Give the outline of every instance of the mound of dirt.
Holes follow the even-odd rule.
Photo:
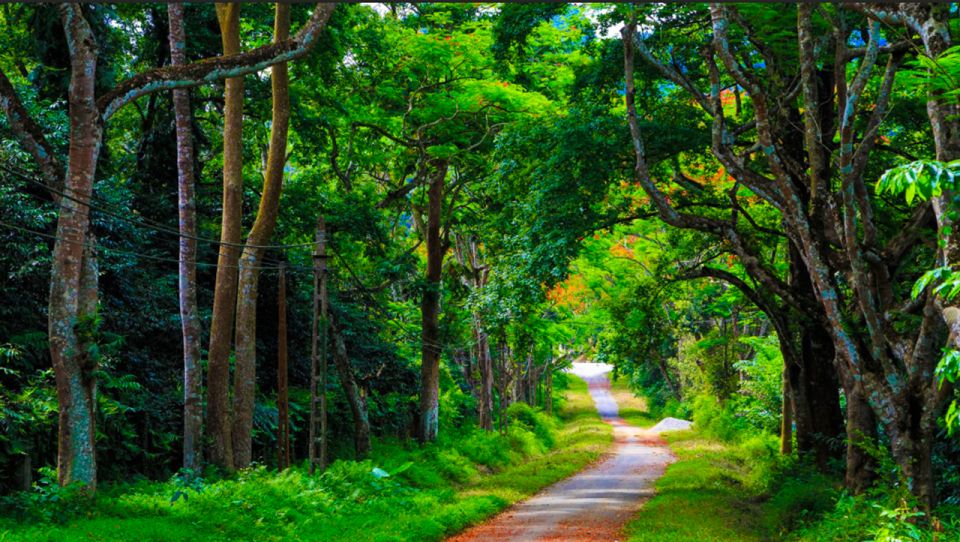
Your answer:
[[[685,430],[690,429],[692,425],[692,421],[683,420],[671,417],[667,417],[651,428],[651,431],[662,432],[666,431]]]

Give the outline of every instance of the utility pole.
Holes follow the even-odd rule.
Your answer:
[[[327,378],[327,340],[328,318],[326,244],[325,222],[322,215],[318,219],[313,257],[314,267],[314,291],[311,372],[311,407],[309,437],[309,474],[315,473],[318,464],[322,472],[327,466],[327,400],[326,396]]]
[[[279,272],[278,299],[278,379],[277,383],[278,395],[277,399],[279,432],[278,439],[278,469],[283,470],[290,466],[289,400],[288,395],[288,369],[286,299],[286,289],[285,264],[281,264]]]

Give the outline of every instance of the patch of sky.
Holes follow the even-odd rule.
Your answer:
[[[566,19],[563,15],[554,15],[551,19],[551,25],[560,30],[564,30],[568,27],[568,23]]]
[[[860,30],[853,30],[848,41],[848,46],[853,47],[863,47],[866,43]]]
[[[664,95],[669,94],[677,90],[678,86],[674,83],[669,81],[661,81],[658,86],[658,93]]]

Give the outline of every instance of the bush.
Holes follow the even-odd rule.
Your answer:
[[[84,485],[80,482],[63,487],[58,485],[56,471],[50,467],[40,468],[40,478],[33,485],[30,491],[19,492],[8,496],[0,497],[0,509],[8,510],[10,515],[22,521],[54,523],[62,524],[87,513],[95,507],[96,501],[87,492]]]
[[[507,465],[510,461],[509,451],[503,445],[501,435],[495,432],[479,431],[473,431],[459,443],[459,450],[474,463],[491,468],[499,468]]]
[[[747,424],[737,417],[730,405],[721,405],[713,396],[701,395],[694,399],[692,409],[693,419],[698,431],[707,437],[727,442],[734,442],[741,439],[748,428]]]
[[[553,447],[555,443],[556,424],[554,420],[541,412],[536,410],[527,404],[521,402],[512,404],[507,410],[507,417],[511,424],[515,425],[519,424],[524,428],[534,433],[537,439],[547,448]]]

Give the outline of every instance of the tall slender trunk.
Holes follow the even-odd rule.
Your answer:
[[[434,441],[437,437],[439,420],[439,371],[441,352],[439,323],[441,275],[445,249],[441,234],[442,206],[447,165],[443,162],[436,164],[428,189],[428,216],[426,232],[427,259],[426,282],[421,305],[422,327],[422,350],[419,435],[422,442]]]
[[[236,347],[233,404],[233,424],[232,431],[234,462],[235,468],[244,468],[250,465],[252,457],[252,434],[256,376],[256,310],[258,291],[259,267],[265,250],[261,247],[269,242],[275,229],[279,208],[286,154],[290,111],[288,67],[286,63],[277,63],[272,68],[272,113],[271,136],[264,176],[264,185],[257,215],[240,259],[239,281],[237,294],[235,343]],[[281,42],[289,38],[290,21],[289,4],[277,3],[275,11],[274,43]]]
[[[489,343],[489,337],[482,328],[479,315],[475,313],[474,318],[475,334],[477,338],[477,360],[480,381],[479,386],[479,400],[478,411],[480,428],[491,432],[493,428],[492,402],[493,396],[493,374]]]
[[[74,200],[85,202],[91,197],[101,143],[102,125],[95,101],[96,45],[91,30],[76,6],[61,5],[60,10],[71,58],[71,76],[69,94],[70,139],[68,164],[64,189],[73,198],[62,198],[52,259],[48,322],[51,356],[55,374],[59,411],[58,440],[58,476],[61,486],[77,481],[95,490],[97,469],[95,456],[96,388],[97,359],[89,357],[87,346],[94,332],[97,298],[97,271],[95,241],[89,229],[89,207]]]
[[[552,362],[547,366],[545,376],[544,399],[544,408],[547,414],[553,414],[553,399],[552,395],[553,391],[553,369]]]
[[[343,389],[353,418],[356,459],[363,459],[368,456],[371,448],[371,433],[366,401],[358,385],[348,356],[344,339],[335,322],[331,319],[330,331],[334,342],[334,349],[333,356],[340,380]]]
[[[232,447],[230,406],[230,351],[237,293],[239,245],[241,241],[243,78],[237,77],[225,80],[223,151],[223,194],[220,245],[215,285],[208,360],[208,410],[207,429],[210,442],[209,458],[212,463],[227,470],[234,470],[234,455]],[[221,32],[224,57],[240,53],[240,3],[217,4],[216,9]]]
[[[200,468],[202,460],[202,398],[200,366],[201,347],[200,323],[197,302],[196,265],[196,235],[194,157],[192,130],[192,114],[188,89],[173,90],[173,101],[177,142],[179,246],[178,297],[182,332],[184,377],[183,467],[195,471]],[[169,41],[172,65],[181,65],[186,63],[185,51],[186,39],[183,23],[184,4],[176,3],[168,6],[169,26]]]

